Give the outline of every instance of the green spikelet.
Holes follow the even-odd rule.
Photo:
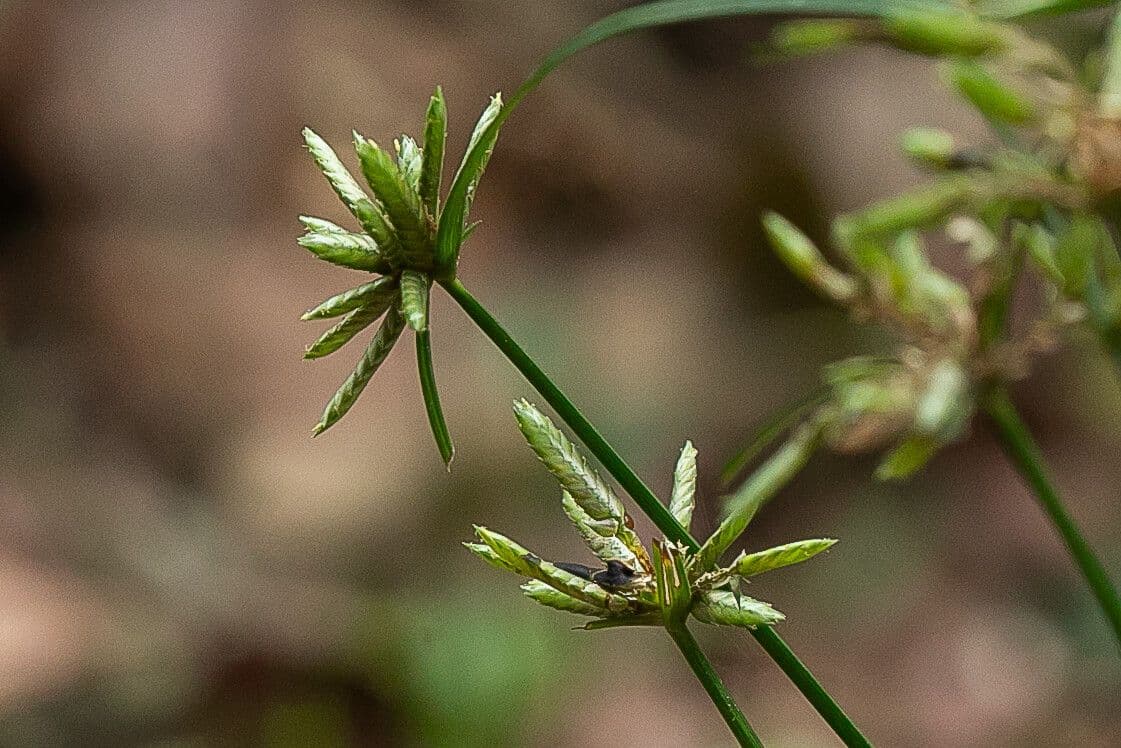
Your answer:
[[[685,529],[689,529],[695,505],[695,497],[697,473],[696,461],[697,451],[690,441],[686,441],[681,451],[674,473],[674,480],[669,507],[672,515]]]
[[[405,270],[401,275],[400,283],[402,312],[409,326],[416,332],[423,332],[428,329],[429,280],[424,274],[414,270]]]
[[[333,318],[364,306],[371,306],[387,301],[391,301],[397,291],[397,281],[388,275],[331,297],[306,312],[301,316],[301,320],[307,321],[311,320]]]
[[[475,526],[475,532],[479,539],[493,550],[497,556],[518,574],[540,581],[569,596],[591,605],[611,611],[622,612],[632,607],[630,600],[608,592],[593,582],[578,577],[537,556],[507,537],[483,527]]]
[[[388,273],[391,269],[387,259],[372,238],[366,235],[341,231],[339,232],[312,232],[298,238],[297,243],[308,250],[320,259],[347,268],[371,272]]]
[[[742,556],[733,563],[733,570],[737,574],[746,578],[780,568],[803,562],[828,549],[836,543],[835,539],[822,538],[793,542]]]
[[[369,198],[327,143],[309,128],[305,128],[303,134],[307,148],[341,200],[359,221],[363,228],[384,251],[391,252],[396,248],[397,240],[382,209]]]
[[[743,595],[737,595],[729,591],[710,591],[702,593],[693,606],[692,613],[695,618],[703,623],[714,625],[727,625],[750,628],[761,625],[772,625],[785,619],[784,615],[766,603]]]
[[[564,490],[562,502],[563,509],[591,550],[601,561],[618,560],[632,569],[639,569],[640,565],[635,553],[617,534],[620,526],[616,521],[611,519],[599,521],[595,520],[582,509],[568,492]]]
[[[320,421],[313,430],[313,435],[317,436],[339,421],[353,405],[394,346],[404,326],[404,321],[394,305],[390,305],[385,319],[360,359],[355,369],[327,404]]]
[[[538,580],[530,580],[520,586],[526,597],[548,607],[567,612],[588,616],[601,617],[610,615],[610,611],[569,596]]]
[[[422,152],[413,139],[407,135],[402,135],[400,139],[394,142],[398,168],[406,183],[415,191],[419,192],[420,181],[422,166]]]
[[[548,417],[524,399],[514,403],[515,414],[521,430],[527,441],[542,462],[588,515],[597,520],[613,520],[619,524],[624,524],[624,510],[621,502],[613,491],[591,467],[576,448]]]
[[[352,339],[356,335],[375,321],[390,307],[395,297],[391,295],[373,304],[366,305],[350,312],[339,322],[323,334],[306,350],[304,358],[309,359],[321,358],[336,351]]]
[[[392,158],[375,143],[354,132],[353,136],[355,148],[360,160],[364,176],[383,206],[396,232],[401,248],[411,263],[424,267],[431,267],[431,244],[429,229],[419,195],[408,183]]]

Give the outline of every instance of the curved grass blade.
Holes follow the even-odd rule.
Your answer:
[[[686,441],[681,451],[674,473],[674,482],[669,507],[671,513],[686,530],[690,529],[691,520],[695,505],[695,497],[697,473],[696,461],[697,451],[690,441]]]
[[[476,187],[495,145],[501,123],[505,117],[501,93],[496,93],[480,117],[469,141],[466,153],[454,178],[438,224],[436,239],[436,267],[447,277],[453,276],[460,246],[464,237],[464,226]]]
[[[777,438],[795,426],[809,411],[825,402],[830,394],[830,387],[824,386],[815,390],[808,395],[782,408],[771,416],[758,430],[755,435],[725,466],[721,474],[722,485],[728,486],[758,455]]]
[[[418,333],[425,332],[428,328],[429,280],[423,273],[413,270],[404,270],[401,275],[400,285],[401,293],[401,308],[407,322],[411,328]]]
[[[616,36],[643,29],[692,21],[740,15],[783,14],[816,14],[850,16],[883,16],[892,15],[904,10],[946,10],[951,4],[940,0],[896,0],[890,3],[883,0],[664,0],[642,4],[621,10],[590,25],[551,52],[518,90],[510,102],[502,119],[527,95],[537,88],[541,81],[570,57],[589,47]]]
[[[854,16],[885,16],[904,10],[945,10],[949,5],[941,0],[899,0],[889,3],[882,0],[664,0],[640,5],[617,12],[590,25],[551,52],[522,84],[509,101],[498,109],[493,118],[478,135],[473,148],[469,148],[449,192],[437,233],[436,266],[442,280],[454,277],[458,250],[462,242],[464,225],[471,192],[497,138],[499,129],[521,101],[536,89],[547,76],[572,56],[585,49],[613,37],[637,30],[691,21],[750,14],[820,14]]]
[[[436,383],[432,361],[430,331],[417,332],[416,347],[419,377],[428,420],[439,451],[446,468],[450,470],[450,466],[454,456],[454,446],[443,414]]]
[[[300,319],[306,321],[336,317],[361,307],[380,303],[384,300],[391,301],[393,296],[397,291],[397,285],[395,279],[390,276],[383,276],[373,281],[361,285],[326,299],[318,305],[304,313]]]
[[[439,216],[439,196],[441,184],[447,125],[447,111],[442,89],[438,86],[430,101],[426,116],[426,124],[423,143],[421,173],[418,191],[430,216]]]
[[[742,556],[733,563],[733,572],[743,577],[749,577],[777,569],[803,562],[833,546],[838,540],[827,538],[820,538],[793,542]]]
[[[395,306],[391,304],[385,319],[360,359],[355,369],[334,395],[325,408],[320,421],[313,430],[313,435],[317,436],[335,424],[348,412],[392,349],[404,327],[404,322]]]
[[[314,359],[323,357],[336,351],[352,339],[356,335],[375,321],[391,306],[395,297],[391,295],[382,301],[358,308],[350,312],[339,322],[320,336],[312,345],[308,347],[304,355],[304,359]]]
[[[385,273],[390,271],[390,266],[374,239],[366,235],[342,231],[336,232],[309,233],[297,238],[297,243],[314,254],[317,258],[346,268],[371,272]]]

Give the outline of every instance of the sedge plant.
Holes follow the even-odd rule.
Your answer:
[[[428,294],[435,283],[446,290],[550,404],[665,535],[656,553],[672,567],[687,564],[691,578],[681,595],[696,603],[678,603],[671,614],[652,606],[658,599],[654,560],[630,531],[615,530],[629,541],[630,557],[603,560],[620,563],[646,581],[634,590],[606,592],[592,577],[576,584],[570,572],[529,562],[513,542],[481,528],[478,537],[490,551],[470,546],[489,560],[544,584],[555,583],[553,593],[570,597],[586,606],[600,604],[610,614],[607,624],[650,623],[666,627],[738,740],[749,746],[759,742],[683,622],[689,613],[701,621],[747,627],[849,745],[867,744],[860,732],[770,626],[783,618],[778,612],[733,590],[742,575],[735,563],[720,570],[715,561],[746,526],[755,510],[741,512],[742,526],[735,534],[723,529],[704,545],[704,564],[697,552],[703,547],[690,535],[682,502],[693,500],[681,479],[676,500],[666,507],[580,412],[465,287],[455,274],[459,248],[472,229],[464,225],[452,252],[440,255],[440,238],[448,219],[463,225],[469,204],[495,140],[486,134],[501,110],[501,97],[496,95],[482,114],[445,202],[438,195],[441,169],[429,154],[442,153],[447,111],[439,88],[429,104],[425,140],[421,145],[406,136],[396,141],[393,157],[356,132],[352,139],[369,191],[360,186],[328,144],[310,129],[304,132],[305,144],[322,172],[363,230],[355,233],[319,218],[300,217],[306,231],[298,243],[319,258],[342,267],[377,274],[376,278],[321,302],[302,316],[306,321],[343,317],[308,347],[305,357],[316,358],[336,352],[367,327],[382,319],[352,372],[329,401],[312,433],[321,434],[347,414],[407,326],[417,334],[418,368],[429,421],[442,458],[448,465],[454,452],[437,394],[428,339]],[[564,486],[577,503],[565,507],[603,521],[624,524],[620,502],[552,423],[525,403],[518,408],[519,421],[530,443],[555,474],[580,473]],[[462,207],[449,219],[458,184],[466,185]],[[787,560],[804,551],[800,547],[774,551]],[[611,508],[611,515],[596,517],[595,500]],[[583,479],[595,485],[582,492],[573,484]],[[678,470],[696,473],[688,458]]]
[[[569,57],[611,37],[646,28],[706,18],[765,13],[806,13],[846,17],[785,28],[779,38],[787,52],[805,52],[857,41],[879,41],[951,59],[953,84],[999,126],[1036,124],[1034,102],[1017,100],[989,67],[995,62],[1074,84],[1062,59],[1000,20],[1106,4],[1092,0],[985,0],[962,7],[937,0],[667,0],[634,6],[595,22],[552,52],[506,102],[496,94],[484,109],[448,188],[442,189],[448,111],[440,88],[430,100],[420,141],[402,135],[389,150],[354,132],[354,150],[369,191],[354,178],[325,140],[308,128],[303,135],[313,158],[358,224],[359,232],[307,216],[300,244],[321,259],[374,277],[317,305],[303,316],[308,320],[342,318],[307,349],[308,359],[335,353],[366,328],[379,323],[353,371],[329,401],[313,432],[320,435],[348,413],[407,327],[417,335],[417,367],[429,423],[445,466],[455,453],[438,395],[430,340],[429,295],[441,287],[530,383],[663,535],[648,547],[639,542],[618,497],[549,419],[523,400],[515,408],[524,436],[564,489],[562,508],[605,569],[544,560],[509,539],[479,526],[470,549],[492,564],[527,578],[523,590],[532,600],[589,618],[588,629],[650,624],[666,628],[741,745],[760,743],[685,624],[688,619],[747,628],[846,745],[869,745],[862,733],[772,628],[783,618],[772,606],[741,594],[741,579],[807,558],[830,545],[832,540],[805,541],[738,557],[722,567],[719,560],[759,511],[820,447],[897,441],[883,473],[900,476],[920,466],[941,445],[959,436],[978,402],[993,415],[1013,456],[1051,508],[1062,510],[1031,441],[1002,390],[1018,363],[1039,347],[1039,336],[1015,342],[1004,330],[1008,298],[1028,255],[1048,274],[1059,268],[1063,293],[1053,298],[1043,328],[1060,329],[1078,303],[1093,309],[1104,340],[1111,340],[1110,285],[1085,268],[1111,262],[1100,227],[1094,249],[1077,249],[1080,283],[1071,286],[1060,260],[1068,231],[1101,225],[1089,187],[1110,172],[1071,180],[1059,161],[1039,161],[1054,147],[1007,148],[978,162],[930,135],[914,138],[915,152],[947,151],[934,186],[838,222],[835,239],[854,266],[849,274],[832,268],[799,231],[776,215],[766,218],[772,241],[797,273],[860,315],[897,325],[913,343],[883,359],[852,360],[830,370],[828,385],[769,426],[766,436],[792,434],[736,491],[718,528],[702,544],[690,534],[696,455],[688,444],[678,464],[671,501],[664,504],[464,284],[459,273],[460,250],[477,225],[468,222],[471,203],[504,123],[523,100]],[[920,231],[951,222],[992,276],[989,291],[977,300],[926,262]],[[1121,76],[1112,53],[1099,98],[1116,108]],[[1078,141],[1088,153],[1110,152],[1109,126]],[[1067,516],[1068,544],[1082,538]]]

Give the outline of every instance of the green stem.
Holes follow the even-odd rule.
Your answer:
[[[780,636],[769,626],[758,626],[750,631],[756,640],[796,686],[835,732],[845,745],[851,747],[871,748],[871,744]]]
[[[423,397],[429,422],[442,459],[446,467],[450,468],[450,464],[454,456],[454,446],[443,414],[433,369],[430,334],[430,328],[416,334],[416,351],[419,375]]]
[[[653,493],[584,416],[466,288],[457,278],[440,283],[475,323],[526,378],[596,457],[668,539],[681,544],[694,551],[700,546],[680,524]]]
[[[1003,448],[1022,476],[1032,489],[1061,536],[1071,556],[1081,571],[1109,622],[1117,639],[1121,644],[1121,598],[1102,565],[1067,510],[1048,477],[1042,456],[1027,427],[1021,419],[1006,390],[1000,388],[991,391],[985,401],[985,408],[995,425]]]
[[[670,626],[666,629],[715,705],[740,746],[749,746],[755,748],[762,748],[762,743],[742,713],[687,627],[682,623]]]
[[[668,539],[678,542],[694,553],[701,546],[680,524],[591,424],[457,278],[439,282],[475,323],[546,400]],[[842,710],[775,632],[760,626],[755,636],[787,676],[847,746],[869,746],[868,742]]]

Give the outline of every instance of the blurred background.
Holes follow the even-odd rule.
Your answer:
[[[301,145],[300,128],[309,124],[344,153],[352,127],[382,142],[420,130],[428,95],[442,83],[450,109],[449,160],[457,161],[477,114],[495,89],[511,91],[548,48],[623,2],[447,0],[54,3],[0,0],[0,745],[726,745],[730,737],[668,638],[653,630],[571,631],[578,620],[524,601],[513,578],[486,567],[459,546],[477,522],[508,533],[549,558],[589,560],[561,513],[556,488],[519,438],[508,404],[533,392],[447,298],[433,297],[436,369],[458,453],[451,476],[443,470],[426,424],[408,335],[344,421],[320,438],[309,438],[323,404],[351,369],[361,343],[317,363],[300,358],[320,330],[298,314],[357,279],[296,247],[298,213],[348,220]],[[773,207],[821,234],[828,217],[918,181],[893,148],[897,132],[913,124],[942,124],[974,143],[988,138],[982,122],[941,90],[932,64],[874,49],[800,61],[763,64],[754,53],[772,18],[673,27],[612,41],[581,55],[551,78],[506,124],[473,213],[485,221],[463,252],[461,275],[653,486],[666,494],[679,445],[690,437],[700,450],[699,533],[712,529],[719,509],[718,469],[770,411],[810,390],[822,363],[886,343],[813,297],[786,274],[761,241],[757,214]],[[789,615],[780,631],[874,741],[884,745],[1117,745],[1121,731],[1121,667],[1103,621],[1044,517],[980,423],[912,482],[883,486],[869,480],[874,461],[822,455],[754,522],[747,548],[828,534],[842,543],[816,562],[768,576],[751,589]],[[1071,506],[1116,577],[1121,579],[1121,384],[1088,337],[1043,360],[1017,393]],[[836,739],[745,632],[696,628],[751,722],[771,746],[832,746]],[[1099,42],[1106,19],[1092,13],[1036,26],[1077,55]]]

